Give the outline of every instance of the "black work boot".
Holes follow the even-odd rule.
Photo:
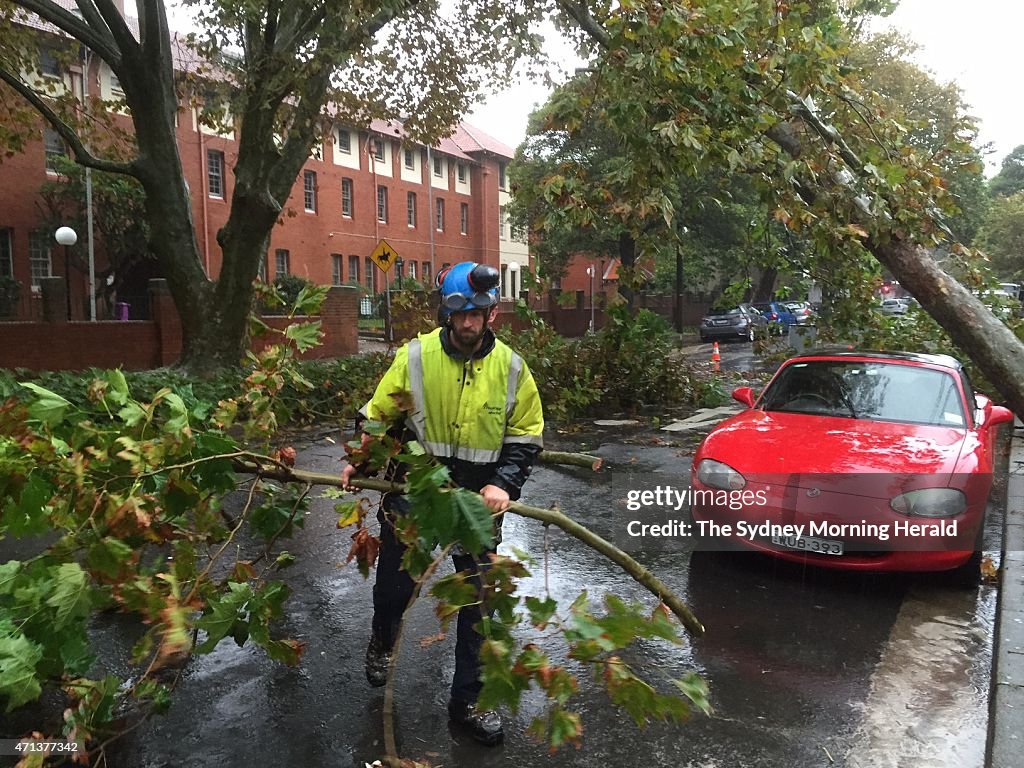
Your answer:
[[[448,708],[450,717],[453,722],[461,726],[477,741],[488,746],[494,746],[502,742],[504,734],[500,717],[494,710],[479,710],[473,703],[461,702],[453,700],[449,704]]]
[[[386,649],[381,641],[372,636],[365,655],[365,673],[370,686],[379,687],[386,685],[392,656],[390,649]]]

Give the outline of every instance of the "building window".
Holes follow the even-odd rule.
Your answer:
[[[417,277],[417,261],[407,261],[408,267],[408,278],[415,280]]]
[[[5,277],[9,278],[13,277],[13,259],[12,236],[11,229],[7,228],[5,229],[0,229],[0,277]]]
[[[316,213],[317,209],[317,175],[315,171],[307,170],[304,173],[304,204],[306,212]]]
[[[343,276],[342,272],[343,268],[343,262],[341,254],[331,254],[332,273],[331,284],[333,286],[339,286],[343,284],[342,281]]]
[[[339,129],[337,136],[337,149],[340,153],[351,154],[351,135],[349,131],[345,129]]]
[[[437,156],[433,157],[433,175],[438,178],[442,177],[443,173],[442,166],[442,158]]]
[[[373,273],[374,263],[370,257],[365,257],[364,266],[364,282],[365,286],[369,291],[373,291],[374,287],[374,271]]]
[[[499,162],[499,188],[503,190],[506,189],[506,164],[503,162]]]
[[[409,227],[415,228],[416,224],[416,194],[410,191],[407,195],[407,223]]]
[[[47,126],[44,130],[45,158],[45,163],[47,171],[56,172],[57,165],[56,158],[67,158],[67,148],[63,140],[55,130]]]
[[[404,164],[405,168],[412,170],[415,168],[414,154],[412,149],[404,149]]]
[[[341,203],[342,215],[347,218],[353,218],[353,180],[350,178],[343,178],[341,184]]]
[[[52,277],[52,267],[50,247],[50,234],[43,231],[33,231],[29,237],[29,255],[31,286],[33,292],[37,293],[41,290],[40,279]]]
[[[469,224],[469,205],[466,203],[460,203],[460,233],[464,235],[468,234]]]
[[[372,153],[375,160],[382,163],[385,159],[385,149],[383,140],[375,138],[371,139],[372,145]]]
[[[53,51],[43,46],[39,51],[39,67],[41,74],[58,78],[62,76],[62,72],[61,67]]]
[[[218,150],[211,149],[207,151],[207,163],[208,193],[211,197],[224,198],[224,153]]]
[[[111,70],[109,82],[112,96],[119,98],[124,98],[125,94],[118,76]]]
[[[440,198],[436,200],[436,228],[439,232],[444,230],[444,200]]]
[[[422,277],[422,281],[428,288],[431,278],[431,266],[429,262],[423,262],[421,272]]]
[[[465,183],[467,179],[467,168],[465,163],[459,162],[457,165],[457,178],[460,183]]]
[[[382,223],[386,223],[388,220],[388,191],[386,186],[378,186],[377,191],[377,220]]]
[[[506,239],[506,212],[504,206],[499,206],[499,237],[502,241]]]
[[[277,249],[275,253],[275,280],[290,273],[290,262],[289,251],[285,249]]]
[[[348,282],[355,284],[359,284],[360,280],[360,269],[359,256],[355,255],[350,255],[348,258]]]

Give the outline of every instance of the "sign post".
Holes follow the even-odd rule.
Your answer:
[[[370,258],[385,275],[385,289],[388,336],[389,343],[394,341],[393,332],[393,325],[391,313],[390,290],[390,283],[387,278],[387,274],[391,268],[400,258],[396,251],[382,238],[372,253]]]

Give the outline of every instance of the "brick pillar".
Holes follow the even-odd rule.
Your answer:
[[[158,278],[148,280],[152,319],[156,324],[160,348],[158,358],[162,366],[170,365],[179,359],[182,349],[182,333],[180,317],[174,304],[166,279]]]
[[[42,299],[43,318],[45,322],[56,324],[64,324],[68,323],[67,310],[67,289],[64,277],[50,277],[40,279]]]
[[[327,296],[321,308],[321,320],[324,339],[322,350],[322,357],[338,357],[358,354],[358,327],[359,289],[352,286],[332,286],[328,291]]]

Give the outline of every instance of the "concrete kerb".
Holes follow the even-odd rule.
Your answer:
[[[1010,455],[1002,556],[1001,585],[998,600],[993,656],[989,727],[986,763],[987,768],[1019,768],[1024,762],[1024,656],[1024,426],[1017,419],[1014,424]]]

